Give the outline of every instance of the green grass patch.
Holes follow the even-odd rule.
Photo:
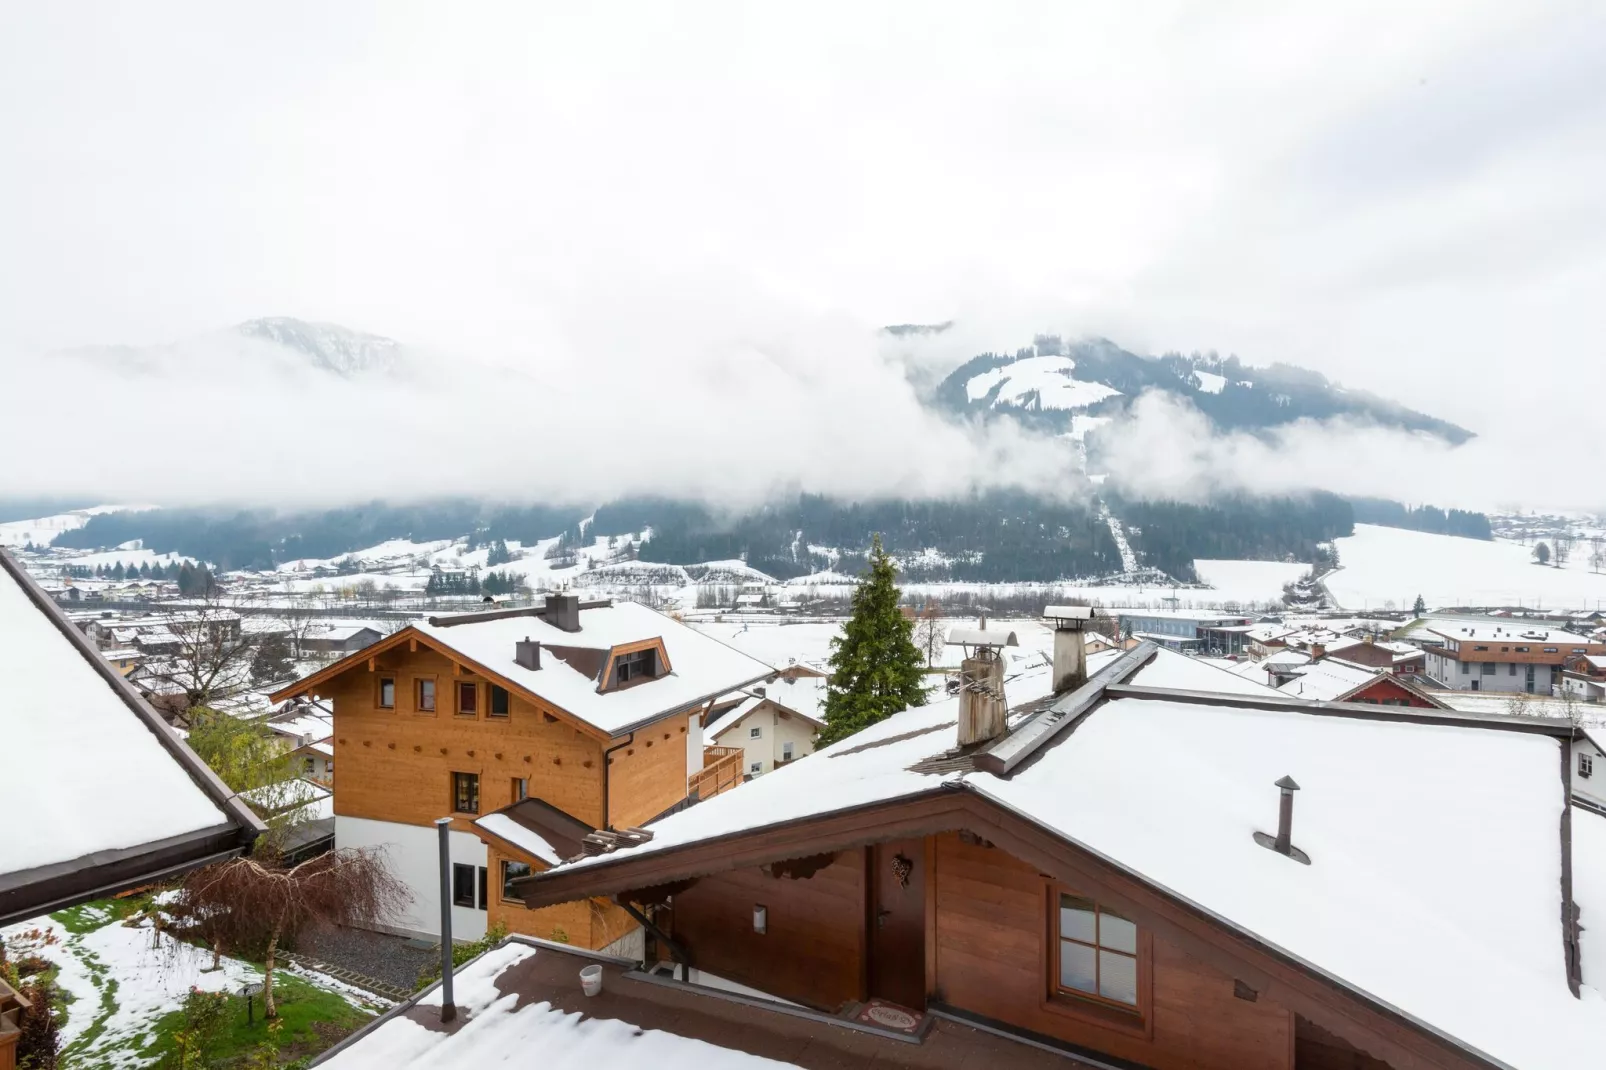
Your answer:
[[[243,1058],[272,1037],[278,1048],[278,1062],[286,1063],[318,1054],[374,1017],[350,1004],[342,995],[321,989],[291,974],[275,971],[274,993],[280,1022],[276,1033],[268,1028],[260,995],[253,998],[254,1022],[247,1022],[247,999],[230,994],[226,1025],[207,1055],[209,1064],[225,1066]],[[160,1066],[177,1053],[174,1035],[185,1026],[183,1011],[175,1011],[156,1020],[139,1054],[142,1061],[155,1059]]]
[[[70,935],[83,935],[113,922],[120,922],[135,914],[142,912],[150,905],[151,898],[150,894],[138,894],[119,899],[107,899],[97,900],[51,914],[51,919],[61,925]]]

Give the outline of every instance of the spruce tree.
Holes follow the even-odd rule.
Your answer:
[[[853,596],[853,614],[844,626],[843,635],[832,640],[831,669],[825,706],[826,726],[819,737],[821,746],[839,740],[911,706],[924,704],[926,690],[920,653],[912,640],[913,620],[900,612],[894,566],[875,535],[867,568]]]
[[[1419,594],[1416,598],[1413,607],[1413,613],[1415,617],[1420,618],[1424,616],[1426,611],[1426,606],[1423,596]]]

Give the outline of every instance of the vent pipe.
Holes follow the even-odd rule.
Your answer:
[[[516,643],[515,662],[522,667],[531,670],[539,670],[541,666],[540,655],[542,644],[538,641],[534,641],[528,637]]]
[[[1302,850],[1292,845],[1291,836],[1293,809],[1293,793],[1301,788],[1292,777],[1286,775],[1275,782],[1280,792],[1278,830],[1275,837],[1257,831],[1252,836],[1258,844],[1306,865],[1310,864],[1309,856]]]

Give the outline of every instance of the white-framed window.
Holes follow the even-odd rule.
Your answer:
[[[762,762],[752,762],[750,766],[749,772],[753,774],[758,774],[762,772]]]
[[[755,739],[762,738],[762,730],[761,726],[751,726],[749,732],[749,739]]]
[[[794,753],[794,746],[793,742],[788,741],[783,743],[782,752],[783,760],[792,760]]]
[[[1587,753],[1580,752],[1579,757],[1578,770],[1580,778],[1591,778],[1593,769],[1593,756]]]

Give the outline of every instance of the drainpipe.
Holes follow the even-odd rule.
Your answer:
[[[434,821],[438,832],[440,882],[442,997],[440,1017],[441,1022],[450,1022],[456,1018],[456,1010],[453,998],[453,961],[451,875],[449,837],[451,818],[442,818]]]
[[[601,827],[605,829],[611,829],[612,825],[609,819],[609,805],[610,795],[609,788],[611,777],[609,757],[613,752],[632,744],[636,733],[632,731],[628,739],[612,747],[606,748],[603,752],[604,763],[603,767]]]

